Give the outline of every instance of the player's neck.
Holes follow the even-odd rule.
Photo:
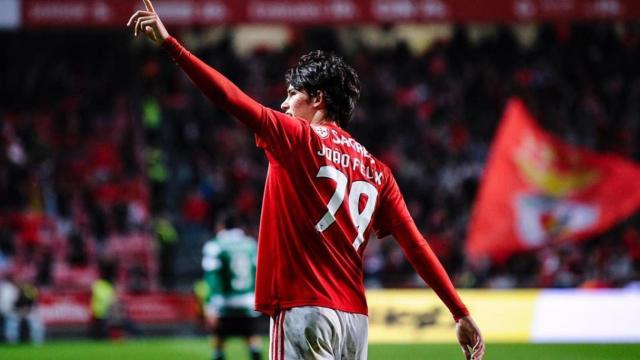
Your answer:
[[[313,125],[339,125],[336,121],[332,119],[327,117],[325,112],[323,111],[317,111],[314,115],[310,122]]]

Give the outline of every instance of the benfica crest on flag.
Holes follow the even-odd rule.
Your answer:
[[[541,129],[520,100],[512,99],[507,106],[489,156],[471,219],[466,247],[468,255],[474,259],[490,257],[499,261],[516,252],[540,247],[550,243],[581,240],[604,231],[630,215],[640,207],[640,167],[629,160],[614,155],[600,154],[567,144]]]

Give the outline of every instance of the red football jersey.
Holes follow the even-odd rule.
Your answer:
[[[457,319],[468,314],[442,266],[414,224],[389,169],[374,157],[345,131],[336,125],[315,126],[308,122],[262,106],[239,89],[233,83],[183,48],[174,38],[169,38],[162,44],[192,80],[214,103],[228,111],[255,132],[258,146],[263,148],[269,160],[269,168],[265,188],[258,245],[258,264],[256,284],[256,309],[270,316],[279,310],[299,306],[320,306],[367,315],[363,279],[362,255],[371,231],[377,231],[379,237],[392,233],[414,268],[439,296]]]
[[[388,168],[370,154],[344,130],[335,125],[319,126],[272,110],[265,112],[264,124],[257,135],[258,145],[265,150],[270,163],[266,184],[260,225],[256,298],[257,309],[266,313],[279,309],[307,305],[322,306],[366,315],[367,309],[364,292],[362,255],[372,229],[387,235],[396,223],[412,221]]]

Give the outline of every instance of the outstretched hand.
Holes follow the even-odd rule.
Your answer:
[[[139,10],[134,13],[128,21],[127,26],[134,25],[134,37],[141,33],[145,34],[150,39],[159,45],[167,38],[170,36],[154,9],[151,0],[143,0],[146,10]]]
[[[469,315],[458,320],[456,324],[456,332],[458,341],[467,360],[482,360],[484,355],[485,349],[484,341],[478,327]]]

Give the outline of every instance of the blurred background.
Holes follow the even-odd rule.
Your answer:
[[[480,3],[457,0],[216,1],[212,0],[170,1],[158,0],[153,3],[170,32],[189,49],[265,105],[278,109],[285,96],[284,72],[303,54],[312,49],[330,50],[344,57],[362,77],[362,96],[349,131],[373,154],[391,167],[418,226],[440,258],[458,288],[471,290],[471,301],[493,289],[525,289],[529,300],[550,289],[570,289],[581,297],[584,289],[615,289],[634,298],[627,306],[637,306],[640,271],[640,226],[638,186],[640,151],[640,2],[628,0],[486,0]],[[88,336],[91,290],[105,261],[111,263],[115,285],[137,330],[145,334],[202,334],[194,285],[201,277],[202,245],[213,236],[215,219],[231,211],[243,218],[247,233],[257,237],[261,200],[267,164],[250,131],[209,102],[162,50],[132,34],[125,21],[142,2],[115,0],[0,0],[0,275],[7,281],[25,287],[48,338]],[[590,232],[549,232],[541,243],[511,247],[496,255],[491,248],[472,248],[469,244],[474,214],[506,105],[515,97],[521,98],[540,130],[574,153],[586,150],[606,171],[622,161],[627,168],[624,211]],[[372,334],[375,339],[378,303],[387,321],[394,294],[383,289],[418,289],[424,287],[392,238],[370,240],[365,257],[365,283],[372,292]],[[584,202],[598,207],[598,189],[577,195]],[[612,340],[640,342],[640,334],[632,331]],[[496,242],[523,242],[510,233]],[[530,341],[531,331],[518,337],[503,340]],[[450,327],[445,309],[436,313]],[[562,193],[554,198],[571,198],[572,194]],[[514,228],[507,216],[503,226]]]

